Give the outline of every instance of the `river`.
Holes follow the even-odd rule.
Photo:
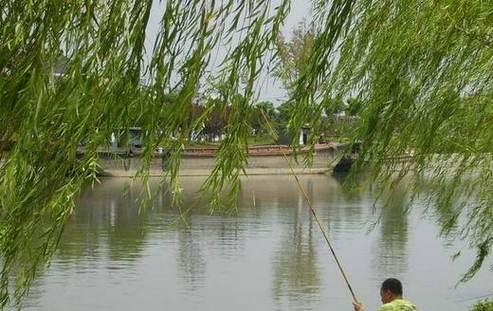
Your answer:
[[[227,310],[352,310],[351,298],[320,231],[308,210],[293,178],[288,176],[256,176],[243,179],[238,209],[229,213],[212,214],[197,192],[203,179],[196,177],[183,178],[183,220],[176,208],[171,208],[168,194],[157,195],[152,207],[139,211],[137,202],[143,187],[125,178],[106,179],[92,190],[85,190],[81,196],[78,209],[65,230],[59,249],[48,268],[41,271],[22,310],[212,310],[216,311]],[[425,210],[418,202],[406,213],[405,192],[399,190],[388,206],[374,205],[375,195],[370,185],[353,192],[343,189],[339,181],[329,176],[311,175],[301,179],[339,256],[359,299],[364,302],[367,311],[375,310],[379,305],[379,284],[387,277],[397,277],[403,281],[405,296],[417,304],[421,310],[466,310],[478,297],[492,293],[493,274],[485,268],[470,282],[454,287],[473,260],[475,255],[463,245],[438,237],[439,229],[432,209]],[[454,262],[450,257],[460,249],[463,255]],[[155,190],[160,181],[152,180],[151,185]]]

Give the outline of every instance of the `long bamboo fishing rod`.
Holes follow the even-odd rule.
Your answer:
[[[291,163],[286,155],[284,151],[281,150],[282,154],[288,165],[290,170],[296,181],[299,188],[302,193],[307,204],[317,224],[323,235],[332,255],[343,278],[355,303],[359,303],[355,293],[351,285],[348,277],[337,255],[327,234],[322,225],[316,212],[308,195],[293,168]],[[263,110],[260,109],[263,116],[271,132],[271,136],[273,136],[274,131]]]
[[[326,232],[323,227],[313,206],[306,192],[292,166],[292,165],[284,152],[283,153],[284,157],[288,163],[290,170],[296,181],[298,186],[304,197],[310,210],[320,229],[331,252],[334,259],[339,269],[350,292],[355,303],[359,302],[352,287],[350,283],[347,275],[341,264],[331,243]]]

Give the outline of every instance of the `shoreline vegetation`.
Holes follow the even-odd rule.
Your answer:
[[[481,300],[477,302],[472,306],[471,311],[493,311],[493,300],[489,299],[484,299],[486,300]]]

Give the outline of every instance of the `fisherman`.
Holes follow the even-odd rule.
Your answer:
[[[380,291],[381,300],[383,304],[377,311],[418,311],[417,307],[409,301],[403,299],[403,294],[402,285],[400,281],[394,278],[389,278],[384,281],[381,286]],[[364,306],[360,303],[353,303],[354,309],[356,311],[364,311]]]

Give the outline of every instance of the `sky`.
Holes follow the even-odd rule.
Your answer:
[[[271,76],[267,74],[266,68],[259,81],[259,96],[258,101],[270,101],[276,106],[282,103],[287,98],[287,94],[281,83]],[[291,3],[291,11],[285,22],[283,30],[284,36],[289,37],[294,27],[305,18],[309,20],[311,13],[311,1],[307,0],[293,0]],[[159,30],[159,24],[163,8],[164,1],[158,0],[154,0],[153,6],[147,31],[146,46],[147,54],[152,53],[154,42]],[[226,48],[219,48],[216,53],[224,55],[226,52]],[[273,6],[275,6],[275,0],[274,2]]]

